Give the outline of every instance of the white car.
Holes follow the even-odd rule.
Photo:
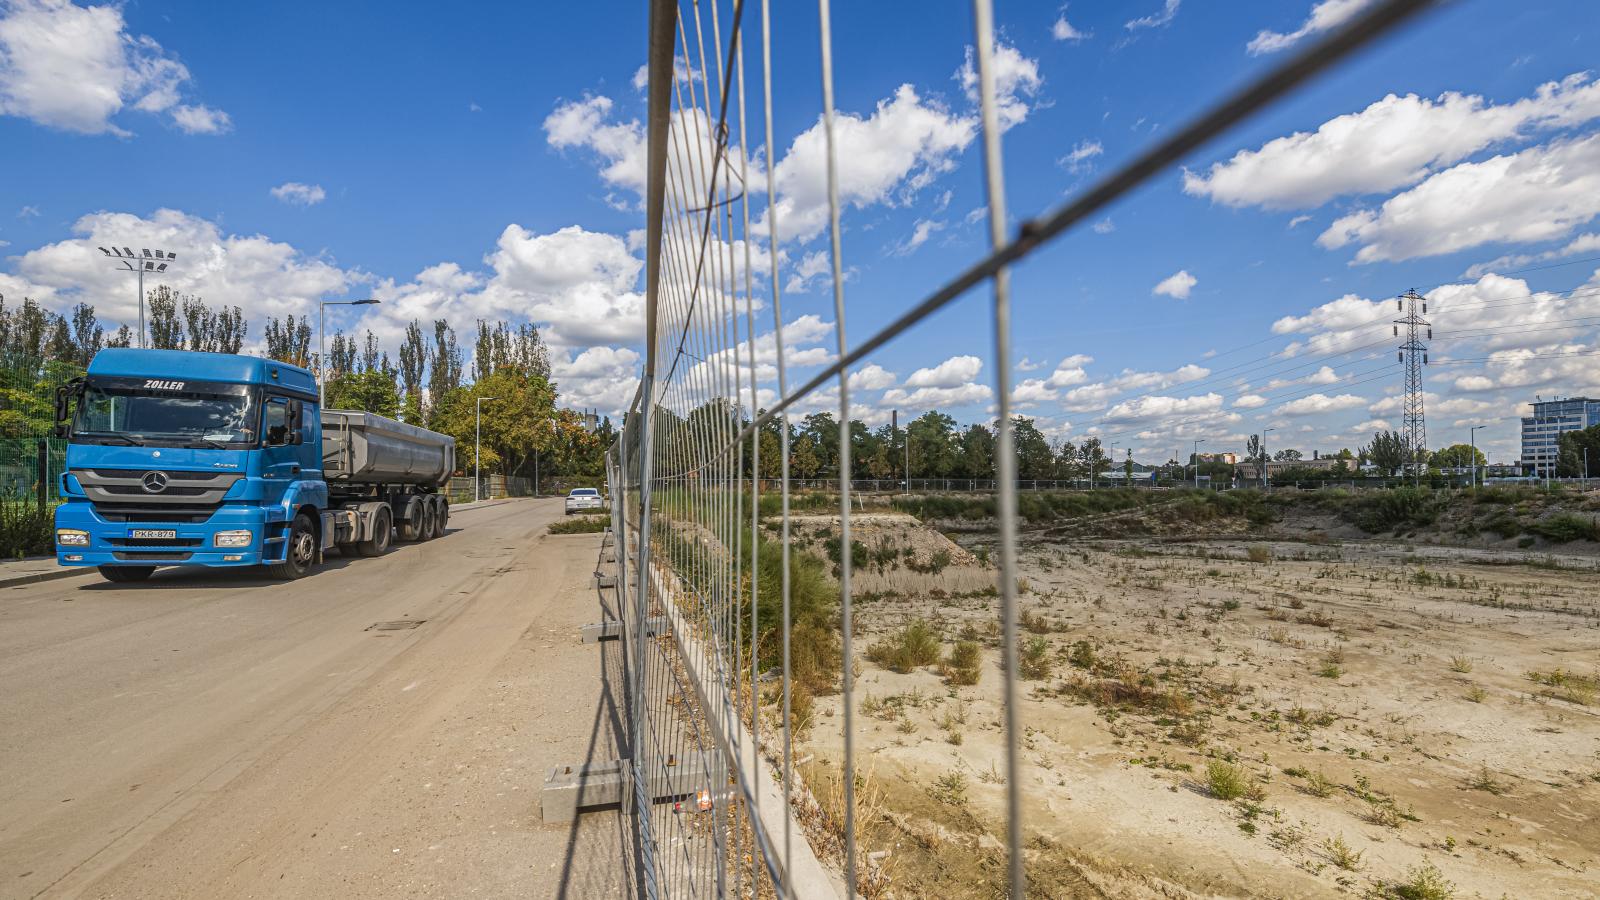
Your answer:
[[[576,488],[571,490],[565,499],[565,514],[569,515],[575,512],[586,510],[596,510],[604,508],[603,500],[597,488]]]

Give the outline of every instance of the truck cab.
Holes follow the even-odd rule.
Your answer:
[[[316,382],[308,370],[268,359],[236,355],[141,349],[106,349],[94,356],[86,376],[63,389],[57,400],[57,433],[69,440],[55,521],[57,561],[64,566],[98,566],[111,581],[143,580],[159,565],[242,566],[262,565],[291,566],[321,552],[316,526],[328,502],[328,487],[322,474],[320,418]],[[312,523],[308,534],[294,534],[296,521]]]

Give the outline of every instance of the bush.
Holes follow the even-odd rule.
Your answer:
[[[1555,543],[1566,543],[1577,540],[1600,541],[1600,520],[1569,513],[1560,513],[1530,525],[1528,530]]]
[[[1019,661],[1018,668],[1020,676],[1027,680],[1041,680],[1049,677],[1052,667],[1052,661],[1049,655],[1049,643],[1043,636],[1034,636],[1023,640],[1019,648]]]
[[[1206,787],[1213,797],[1227,801],[1242,799],[1258,800],[1264,798],[1264,791],[1243,768],[1221,760],[1212,760],[1207,764]]]
[[[550,523],[548,531],[552,534],[576,534],[604,532],[610,525],[610,516],[594,515],[581,515],[567,518]]]
[[[1455,896],[1455,885],[1444,878],[1442,872],[1430,862],[1425,861],[1422,865],[1409,870],[1405,881],[1395,885],[1393,889],[1394,895],[1405,900],[1449,900]]]
[[[1436,520],[1442,504],[1430,489],[1408,486],[1364,494],[1352,499],[1345,507],[1344,515],[1369,534],[1398,529],[1409,526],[1417,527],[1431,525]]]
[[[944,672],[947,683],[954,685],[973,685],[978,682],[981,672],[981,658],[980,647],[976,642],[963,640],[956,643],[945,663]]]
[[[909,673],[918,667],[937,663],[940,658],[940,647],[939,636],[925,620],[917,619],[882,641],[871,646],[866,654],[869,659],[902,674]]]
[[[0,557],[11,559],[37,555],[47,555],[54,552],[53,513],[52,508],[25,500],[5,499],[0,501]]]

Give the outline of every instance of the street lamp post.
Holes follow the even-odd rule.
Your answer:
[[[175,259],[175,254],[159,249],[154,250],[142,248],[137,255],[132,248],[98,247],[103,254],[117,263],[119,268],[137,273],[137,281],[139,320],[138,348],[146,348],[145,299],[143,280],[145,272],[163,273]]]
[[[319,406],[325,405],[326,399],[326,358],[325,335],[325,315],[326,307],[330,305],[373,305],[381,303],[379,299],[371,298],[354,300],[319,300],[319,327],[318,331],[319,349],[317,364],[317,371],[319,386]]]
[[[1270,492],[1270,455],[1267,450],[1266,439],[1266,434],[1276,429],[1276,427],[1263,429],[1262,434],[1261,446],[1260,450],[1262,455],[1261,466],[1264,492]]]
[[[476,402],[475,431],[475,445],[474,462],[475,466],[474,481],[474,502],[478,502],[480,498],[481,476],[481,404],[486,400],[496,400],[496,397],[477,397]]]
[[[1198,489],[1198,446],[1206,441],[1202,439],[1198,439],[1193,441],[1194,449],[1192,456],[1193,472],[1194,480],[1193,485],[1195,489]]]
[[[1476,460],[1477,455],[1475,443],[1475,431],[1485,426],[1469,426],[1469,441],[1471,448],[1471,487],[1475,491],[1478,485],[1478,466]]]

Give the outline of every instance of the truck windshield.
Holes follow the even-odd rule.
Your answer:
[[[91,443],[238,448],[255,444],[257,412],[255,391],[243,385],[209,385],[200,390],[154,390],[127,384],[89,382],[78,405],[71,438],[76,442]]]

